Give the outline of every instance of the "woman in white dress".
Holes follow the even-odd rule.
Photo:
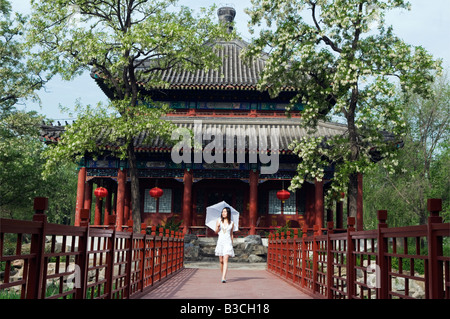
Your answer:
[[[229,207],[225,207],[222,211],[221,217],[217,220],[215,232],[219,235],[215,251],[215,255],[219,257],[221,267],[222,279],[222,283],[226,283],[226,277],[228,266],[228,258],[235,256],[233,248],[233,228],[234,226],[231,220],[231,210]]]

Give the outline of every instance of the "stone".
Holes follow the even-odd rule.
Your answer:
[[[261,257],[254,254],[251,254],[248,258],[248,262],[252,263],[259,262],[265,262],[265,259]]]
[[[262,243],[261,236],[257,235],[250,235],[244,238],[244,242],[248,244],[258,245],[262,245]]]

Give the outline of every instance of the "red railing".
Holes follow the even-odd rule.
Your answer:
[[[450,223],[443,223],[440,214],[442,200],[432,199],[427,202],[430,213],[427,225],[387,228],[387,211],[378,211],[378,230],[354,231],[355,220],[351,217],[347,220],[348,227],[346,233],[333,233],[333,222],[328,222],[326,234],[321,234],[321,230],[316,226],[314,235],[308,237],[306,228],[300,238],[296,228],[292,239],[290,232],[270,236],[268,251],[268,270],[315,297],[333,299],[450,299]]]
[[[132,224],[128,224],[128,231],[116,231],[114,225],[109,229],[94,228],[89,226],[86,212],[82,212],[83,219],[81,227],[67,226],[47,223],[45,212],[47,198],[36,198],[35,203],[35,214],[32,221],[0,219],[0,298],[8,298],[15,297],[35,299],[71,298],[76,299],[111,299],[138,298],[183,268],[183,259],[184,239],[182,233],[157,230],[153,225],[151,234],[146,234],[146,224],[141,225],[142,233],[132,233]]]

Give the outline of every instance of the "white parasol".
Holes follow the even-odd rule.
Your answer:
[[[211,206],[207,207],[205,225],[215,231],[216,224],[218,219],[221,217],[222,211],[224,207],[229,207],[231,211],[231,219],[234,224],[234,226],[233,231],[237,231],[239,226],[239,212],[227,203],[224,201],[218,203]]]

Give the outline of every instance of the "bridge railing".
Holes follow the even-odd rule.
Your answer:
[[[450,224],[442,222],[439,212],[441,211],[442,201],[438,199],[429,199],[428,203],[429,217],[426,225],[391,228],[386,225],[387,211],[378,211],[378,226],[377,230],[354,231],[355,220],[351,217],[347,220],[348,227],[346,233],[333,233],[333,222],[328,222],[327,229],[324,233],[316,226],[314,235],[308,237],[306,228],[301,235],[296,228],[293,235],[288,232],[270,236],[268,251],[268,270],[295,285],[302,290],[318,298],[343,299],[450,299]]]
[[[48,223],[45,213],[47,202],[47,198],[36,198],[35,203],[35,214],[32,221],[25,221],[6,219],[0,219],[0,298],[9,298],[14,297],[36,299],[70,298],[75,299],[113,299],[138,298],[183,268],[184,240],[182,233],[159,229],[153,226],[150,234],[146,234],[146,224],[141,225],[142,233],[133,233],[131,222],[125,231],[116,231],[114,226],[103,228],[89,227],[89,210],[81,210],[82,222],[80,227],[60,225]]]

